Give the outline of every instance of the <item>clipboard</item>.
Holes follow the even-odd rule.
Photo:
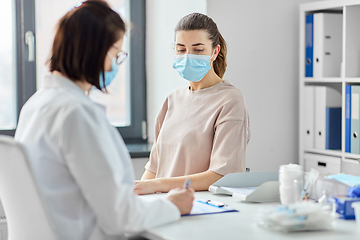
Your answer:
[[[209,187],[209,191],[214,193],[231,195],[235,198],[239,199],[246,202],[256,202],[260,203],[265,202],[279,202],[280,200],[279,186],[278,175],[278,171],[271,172],[253,172],[231,173],[226,175],[222,178]]]
[[[214,204],[210,203],[213,201],[209,200],[197,199],[193,201],[193,206],[191,210],[190,214],[182,215],[182,217],[189,216],[203,215],[210,214],[214,214],[230,212],[239,212],[238,210],[231,208],[224,204],[222,205]]]

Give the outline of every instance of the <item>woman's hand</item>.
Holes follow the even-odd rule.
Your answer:
[[[182,215],[189,214],[191,210],[193,205],[194,195],[194,190],[191,188],[187,189],[183,189],[177,188],[169,191],[169,192],[166,196],[166,198],[176,205],[178,208],[181,214]]]
[[[156,180],[138,180],[140,181],[135,181],[135,185],[134,192],[139,195],[153,194],[154,193],[159,192],[159,190],[157,187],[158,185]]]
[[[194,189],[190,188],[189,189],[185,189],[175,188],[177,189],[172,189],[166,196],[167,199],[177,206],[181,214],[181,215],[188,214],[190,213],[192,206],[194,198]],[[160,192],[158,185],[159,184],[161,184],[156,180],[160,179],[156,179],[154,180],[144,180],[136,181],[135,183],[135,187],[134,191],[135,193],[140,195],[151,194],[158,192]]]

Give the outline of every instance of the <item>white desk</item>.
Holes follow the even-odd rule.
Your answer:
[[[222,240],[243,239],[248,240],[252,239],[283,240],[293,239],[320,240],[360,240],[360,227],[352,220],[344,220],[336,219],[334,222],[334,230],[328,231],[305,232],[291,233],[286,234],[277,232],[271,232],[260,227],[256,224],[255,217],[258,208],[263,206],[275,204],[267,204],[245,203],[235,199],[230,196],[213,194],[209,192],[195,192],[195,198],[204,199],[211,199],[220,201],[238,210],[238,212],[204,215],[196,216],[182,217],[180,221],[168,224],[160,227],[154,228],[142,233],[141,236],[154,240]],[[154,195],[147,195],[141,197],[150,198],[160,196],[156,194]]]

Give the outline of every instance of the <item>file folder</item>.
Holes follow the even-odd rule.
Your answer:
[[[341,72],[342,50],[342,14],[334,13],[315,13],[313,16],[313,78],[333,77],[340,77]]]
[[[359,137],[360,129],[360,117],[359,119],[360,106],[359,102],[360,98],[360,86],[353,85],[352,87],[351,85],[351,144],[350,148],[352,153],[356,154],[360,154],[360,135]]]
[[[350,145],[351,147],[351,85],[346,85],[346,91],[345,110],[345,152],[351,153]]]
[[[248,202],[279,202],[280,200],[279,188],[278,175],[278,171],[271,172],[254,172],[232,173],[226,175],[222,178],[209,187],[209,191],[214,193],[221,194],[226,194],[231,195],[235,198]]]
[[[304,104],[303,108],[304,116],[304,130],[303,134],[304,138],[303,142],[305,150],[306,149],[310,149],[314,148],[314,123],[315,119],[314,114],[314,109],[315,87],[313,86],[305,86],[304,89]]]
[[[336,108],[340,108],[342,103],[341,96],[340,92],[330,87],[320,86],[315,86],[315,138],[315,148],[320,149],[326,149],[326,107]]]
[[[320,149],[325,149],[326,141],[325,137],[326,131],[326,87],[320,86],[316,86],[315,89],[315,148]]]
[[[326,149],[337,150],[341,150],[341,116],[342,108],[326,108]]]
[[[306,16],[306,50],[305,55],[306,60],[305,65],[305,77],[313,77],[313,14]]]

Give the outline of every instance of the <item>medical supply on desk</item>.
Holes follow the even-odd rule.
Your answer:
[[[355,209],[353,208],[353,204],[357,202],[360,202],[360,186],[356,186],[352,187],[348,187],[348,190],[346,195],[342,195],[333,196],[329,197],[329,202],[333,203],[334,207],[334,211],[339,214],[341,219],[355,219]]]
[[[328,200],[329,196],[326,190],[323,190],[323,195],[319,198],[318,203],[321,204],[328,204]]]
[[[355,219],[355,214],[354,209],[352,206],[352,204],[356,202],[360,202],[360,198],[353,198],[341,196],[339,197],[330,197],[329,200],[331,202],[335,205],[335,209],[336,213],[340,214],[340,218],[343,219]]]
[[[348,189],[347,194],[349,197],[354,198],[360,198],[360,186],[356,185],[358,186],[351,187]]]
[[[327,189],[330,196],[328,200],[334,205],[334,211],[339,214],[341,219],[355,219],[355,210],[352,206],[356,202],[360,202],[360,177],[341,173],[341,174],[326,176],[324,180],[318,180],[323,182],[328,181],[332,181],[334,185]],[[325,186],[322,186],[322,190],[324,191]]]
[[[334,179],[347,185],[351,187],[353,187],[360,184],[360,176],[355,176],[347,174],[341,173],[339,174],[326,176],[327,179]]]
[[[360,227],[360,202],[355,202],[350,205],[353,207],[355,214],[356,224],[357,222],[358,227]]]
[[[290,164],[286,165],[281,165],[279,171],[279,184],[280,199],[282,204],[285,205],[291,204],[300,201],[300,195],[303,188],[303,172],[302,167],[296,164]]]
[[[301,195],[301,199],[303,199],[307,200],[310,196],[317,180],[319,176],[319,172],[316,170],[312,168],[308,173],[306,173],[304,186]]]
[[[317,201],[324,195],[324,190],[328,196],[346,196],[348,193],[349,186],[345,184],[334,179],[320,178],[318,178],[315,183],[314,187],[310,194],[309,198],[314,200]]]
[[[289,232],[301,231],[320,230],[325,230],[332,229],[332,224],[333,218],[331,214],[330,207],[327,205],[318,204],[314,202],[308,201],[304,201],[285,206],[265,207],[259,210],[259,214],[257,216],[257,221],[260,226],[266,229],[274,231]]]
[[[348,187],[347,195],[341,196],[334,196],[329,198],[329,201],[333,203],[334,205],[335,210],[339,215],[340,213],[340,218],[345,219],[355,219],[355,209],[351,206],[356,202],[360,202],[360,188],[359,186],[355,186],[353,187]]]

